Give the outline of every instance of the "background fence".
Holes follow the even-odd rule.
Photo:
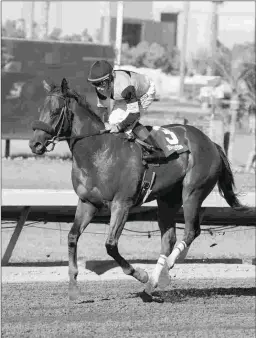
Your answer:
[[[92,44],[65,42],[42,41],[8,38],[2,38],[2,45],[8,53],[14,58],[4,66],[2,70],[2,81],[1,85],[2,105],[2,139],[29,139],[31,136],[31,125],[32,121],[38,118],[38,109],[42,103],[45,96],[45,92],[41,81],[54,82],[59,85],[63,77],[67,78],[71,88],[75,89],[81,93],[86,94],[87,101],[94,107],[96,106],[96,98],[95,91],[87,81],[87,76],[92,63],[101,58],[105,59],[113,64],[114,58],[114,51],[111,46]]]
[[[73,222],[76,208],[78,202],[78,198],[74,192],[70,190],[60,190],[56,191],[52,190],[20,190],[4,189],[3,194],[2,219],[10,221],[16,220],[17,222],[2,259],[2,264],[7,265],[26,221],[57,222],[65,222],[69,223]],[[256,214],[254,209],[249,212],[239,212],[232,209],[228,206],[226,202],[219,194],[211,193],[203,203],[201,210],[201,225],[221,225],[225,226],[232,225],[237,225],[256,226]],[[128,221],[142,222],[149,221],[157,221],[157,206],[155,201],[136,207],[132,208],[129,214]],[[108,223],[110,219],[110,214],[108,210],[103,209],[92,219],[91,223]],[[248,205],[255,206],[255,193],[249,193],[241,197],[242,202]],[[184,223],[183,209],[181,208],[174,219],[178,223]]]

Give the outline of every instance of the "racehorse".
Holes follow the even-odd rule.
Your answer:
[[[34,132],[29,144],[33,153],[40,155],[49,150],[49,146],[53,147],[57,141],[66,140],[72,153],[72,181],[74,190],[79,198],[73,225],[68,235],[69,269],[69,293],[70,299],[75,299],[79,293],[77,283],[78,268],[77,263],[77,245],[79,237],[95,215],[97,211],[106,206],[110,209],[110,224],[108,236],[105,244],[107,252],[120,266],[125,274],[130,275],[139,281],[145,284],[144,296],[146,301],[151,301],[152,293],[157,286],[163,266],[167,263],[168,269],[172,268],[181,252],[190,246],[193,241],[200,233],[200,208],[204,200],[217,184],[220,193],[232,208],[238,210],[244,210],[248,208],[242,205],[234,191],[234,178],[227,158],[220,146],[214,143],[200,130],[190,125],[167,125],[163,127],[174,132],[187,146],[189,150],[155,167],[156,179],[146,203],[156,199],[158,207],[158,222],[161,233],[161,252],[153,273],[149,278],[147,272],[140,268],[135,268],[120,255],[118,248],[118,242],[127,219],[130,208],[136,203],[138,193],[145,167],[142,161],[141,149],[139,145],[128,140],[124,133],[113,134],[103,133],[104,124],[98,115],[93,112],[85,98],[69,88],[67,81],[63,79],[60,86],[44,84],[46,91],[46,98],[40,109],[40,116],[39,121],[34,121],[33,126]],[[175,215],[183,204],[185,227],[183,239],[176,247]]]

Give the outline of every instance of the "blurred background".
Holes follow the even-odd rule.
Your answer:
[[[118,67],[130,69],[147,74],[154,80],[157,88],[157,98],[144,122],[153,123],[160,118],[161,123],[176,121],[197,125],[212,138],[223,146],[232,161],[234,145],[237,135],[254,135],[255,129],[255,1],[236,2],[226,1],[142,1],[131,2],[127,1],[84,1],[40,1],[36,2],[22,1],[2,1],[2,25],[1,56],[2,84],[1,88],[2,110],[2,156],[9,157],[14,151],[24,151],[21,140],[29,139],[31,134],[31,122],[38,117],[37,111],[45,96],[41,80],[59,83],[63,77],[67,78],[71,87],[86,95],[87,100],[94,108],[97,104],[94,90],[86,81],[90,66],[95,60],[106,59]],[[241,150],[248,155],[242,164],[250,171],[255,163],[255,147],[252,136],[246,144],[241,146]],[[12,141],[12,149],[9,140],[20,140],[19,142]]]

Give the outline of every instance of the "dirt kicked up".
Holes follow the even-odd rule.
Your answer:
[[[3,284],[2,293],[2,337],[53,337],[95,338],[130,337],[145,338],[180,337],[184,338],[217,337],[229,338],[233,337],[246,338],[255,337],[255,279],[238,279],[190,279],[175,281],[166,289],[155,293],[156,299],[162,298],[164,302],[160,303],[156,301],[151,303],[142,302],[141,296],[144,287],[135,281],[98,281],[80,282],[81,295],[78,301],[70,302],[67,297],[68,283],[41,283]]]

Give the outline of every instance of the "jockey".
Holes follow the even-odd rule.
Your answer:
[[[97,106],[100,113],[105,124],[105,128],[111,132],[109,133],[128,132],[128,133],[132,131],[140,140],[156,145],[147,128],[139,123],[140,113],[142,113],[148,108],[155,98],[155,87],[153,82],[145,75],[124,70],[115,70],[107,61],[101,60],[95,62],[92,66],[88,78],[88,80],[95,88],[97,96]],[[166,157],[163,151],[160,149],[149,155],[144,156],[144,159],[148,161],[160,160],[166,158]],[[113,106],[108,118],[108,123],[106,123],[106,119],[109,103],[109,99],[115,100]]]

